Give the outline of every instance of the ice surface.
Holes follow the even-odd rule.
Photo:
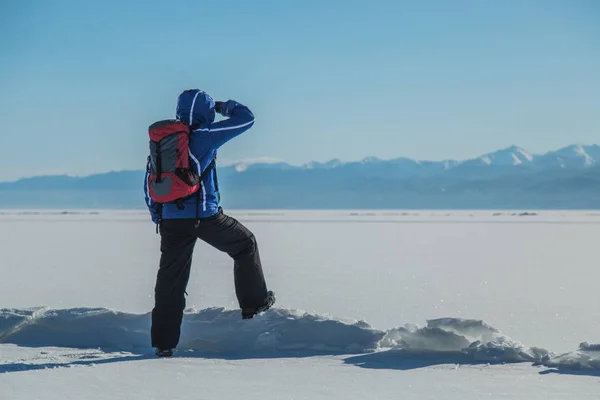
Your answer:
[[[485,364],[461,365],[449,364],[429,365],[412,361],[406,363],[398,362],[397,354],[389,354],[394,359],[380,368],[373,362],[354,363],[351,358],[366,356],[329,356],[315,357],[226,359],[180,356],[170,359],[159,359],[131,354],[124,352],[103,354],[96,350],[75,350],[63,348],[32,349],[10,345],[0,345],[0,399],[5,400],[27,400],[32,399],[55,400],[109,400],[122,399],[133,400],[194,399],[253,400],[276,399],[315,400],[415,399],[479,400],[483,398],[522,399],[532,400],[565,399],[590,400],[598,398],[598,378],[587,377],[539,373],[541,369],[522,364],[489,365]],[[390,352],[368,354],[367,356],[382,356]]]
[[[490,210],[486,211],[339,210],[333,211],[237,210],[228,212],[255,232],[269,285],[277,293],[279,306],[369,321],[372,326],[385,330],[407,323],[446,317],[457,317],[483,320],[524,343],[563,352],[571,351],[575,344],[600,336],[600,326],[589,321],[600,321],[600,308],[588,306],[597,301],[597,283],[600,273],[594,262],[596,239],[600,234],[600,213],[591,211]],[[152,308],[160,241],[146,211],[80,210],[5,210],[0,217],[0,307],[25,308],[43,305],[55,309],[104,307],[125,312],[144,313]],[[220,306],[230,309],[237,306],[233,286],[231,258],[199,241],[194,256],[188,291],[187,305],[199,309]]]
[[[595,263],[600,224],[600,213],[594,211],[502,210],[489,211],[359,210],[322,211],[242,210],[228,212],[256,232],[268,284],[278,294],[277,308],[251,321],[241,321],[236,307],[231,258],[198,242],[189,283],[181,350],[174,359],[159,360],[152,356],[148,334],[160,240],[145,211],[99,210],[13,210],[0,212],[0,307],[4,307],[0,321],[0,399],[156,399],[189,397],[235,399],[293,398],[298,399],[434,398],[465,399],[497,398],[532,399],[564,398],[591,399],[598,398],[598,353],[600,310],[596,305],[600,272]]]

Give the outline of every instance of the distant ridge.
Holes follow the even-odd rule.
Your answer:
[[[415,160],[403,157],[387,160],[370,157],[357,161],[347,162],[336,159],[325,162],[312,162],[296,166],[274,159],[246,160],[218,168],[223,205],[230,208],[312,209],[365,208],[415,209],[428,208],[480,209],[517,208],[600,209],[600,146],[576,144],[540,155],[532,154],[519,146],[512,146],[471,159],[459,161],[449,159],[440,161]],[[52,207],[91,208],[136,208],[144,206],[142,190],[144,171],[116,171],[80,177],[61,175],[40,176],[0,183],[0,208]]]

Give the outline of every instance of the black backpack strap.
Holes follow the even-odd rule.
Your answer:
[[[200,193],[199,195],[200,191],[201,190],[196,191],[196,221],[195,225],[196,229],[198,227],[200,222],[199,213]]]
[[[202,173],[200,176],[200,180],[214,165],[215,167],[216,161],[216,157],[217,159],[216,153],[212,160],[206,168]]]
[[[156,211],[158,215],[158,218],[156,226],[156,231],[157,235],[159,233],[159,229],[162,222],[162,216],[163,204],[161,203],[156,203]]]
[[[212,160],[202,173],[199,176],[199,184],[202,185],[202,180],[204,176],[210,169],[216,165],[216,157],[217,159],[216,152]],[[199,213],[200,194],[200,190],[196,190],[196,222],[195,227],[198,227],[200,222]]]
[[[156,149],[157,157],[156,161],[157,175],[156,182],[161,182],[162,166],[162,159],[160,151],[160,142],[156,142]]]

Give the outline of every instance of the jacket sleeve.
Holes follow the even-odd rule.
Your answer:
[[[147,166],[145,175],[144,184],[145,203],[148,208],[153,223],[157,224],[159,219],[158,208],[158,204],[153,201],[149,194],[148,187],[148,183],[149,171]]]
[[[255,118],[249,108],[233,100],[229,100],[223,104],[221,114],[226,117],[230,117],[228,119],[211,124],[208,128],[200,128],[195,130],[195,132],[206,132],[210,143],[211,147],[218,148],[230,140],[238,136],[253,126]]]

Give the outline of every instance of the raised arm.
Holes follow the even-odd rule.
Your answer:
[[[229,100],[225,102],[216,102],[215,107],[215,111],[228,119],[211,124],[208,128],[200,128],[193,131],[196,132],[206,132],[211,142],[212,147],[217,148],[221,146],[228,141],[238,136],[253,126],[255,118],[249,108],[233,100]]]

